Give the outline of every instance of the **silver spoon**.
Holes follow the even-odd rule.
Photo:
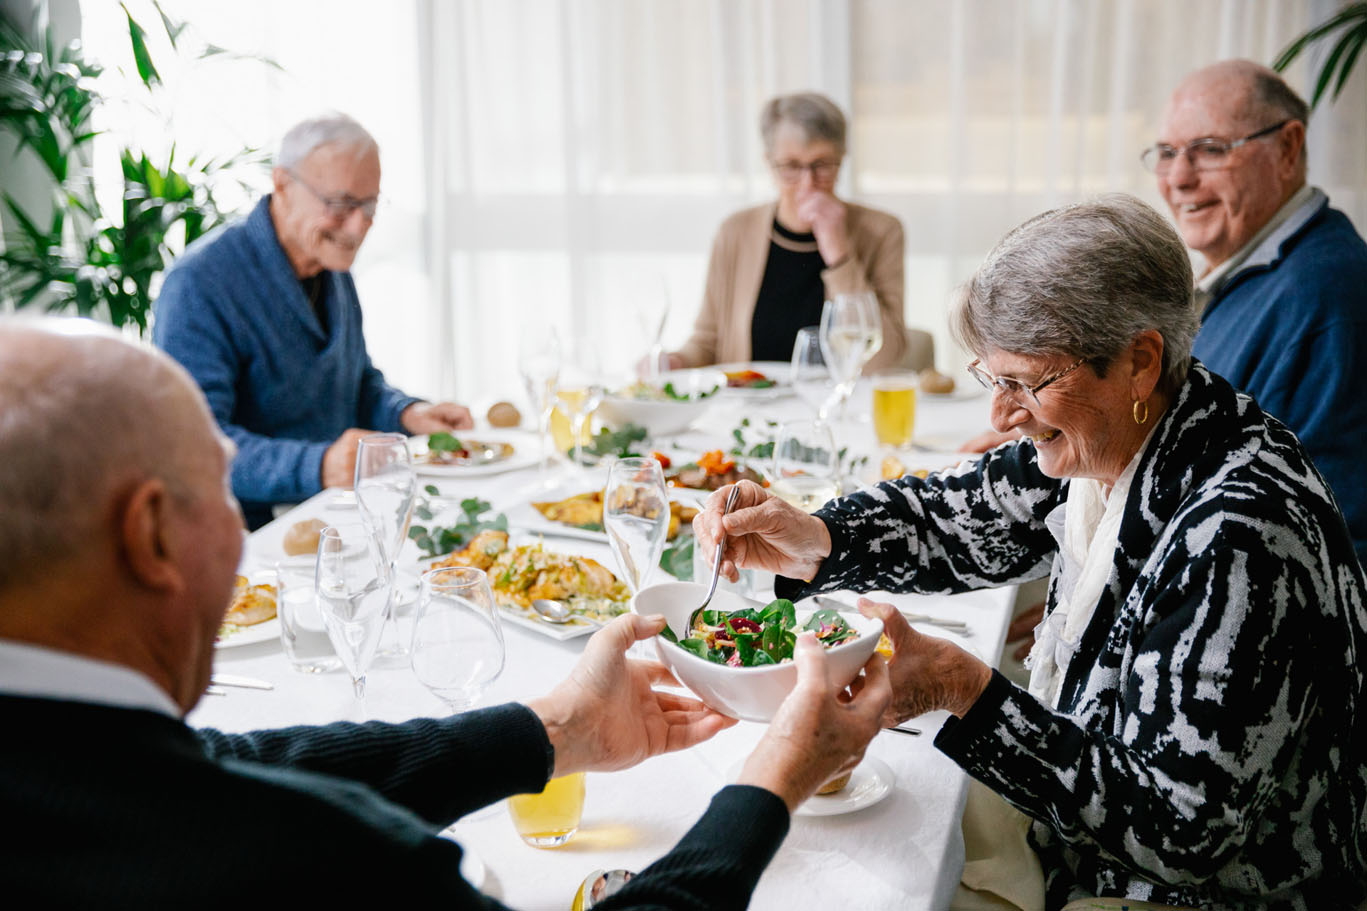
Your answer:
[[[705,609],[711,601],[717,587],[720,569],[720,562],[725,543],[725,534],[723,530],[715,550],[710,583],[707,593],[701,605],[694,612]],[[739,493],[739,486],[733,486],[729,493],[724,506],[723,517],[729,513]]]
[[[564,624],[570,622],[574,617],[568,606],[558,600],[548,599],[534,599],[531,603],[531,607],[540,617],[548,622],[556,624]]]

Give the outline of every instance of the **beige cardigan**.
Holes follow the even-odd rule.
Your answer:
[[[768,258],[776,202],[735,213],[723,222],[713,243],[702,308],[695,323],[693,335],[678,353],[686,366],[751,360],[751,326],[758,294]],[[904,233],[899,220],[893,215],[847,202],[846,228],[850,239],[850,255],[838,267],[822,271],[827,296],[873,290],[879,301],[883,324],[884,345],[866,367],[866,371],[899,364],[906,347],[903,308],[904,290]]]

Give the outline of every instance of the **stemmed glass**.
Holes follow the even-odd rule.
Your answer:
[[[876,296],[869,291],[852,294],[839,294],[824,304],[820,328],[821,347],[827,364],[836,383],[836,395],[841,414],[864,366],[882,346],[882,325]]]
[[[778,428],[774,446],[771,491],[774,495],[809,513],[814,511],[839,494],[839,458],[830,426],[823,421],[802,420],[785,423]]]
[[[603,524],[619,567],[632,594],[639,592],[660,560],[671,519],[670,503],[661,464],[653,458],[626,458],[616,462],[610,467],[604,495]]]
[[[391,599],[392,587],[376,538],[363,524],[325,527],[320,534],[315,581],[317,603],[333,647],[351,676],[358,707],[363,711],[366,676],[376,651]]]
[[[556,402],[569,420],[571,439],[571,462],[576,468],[583,465],[583,438],[586,425],[599,406],[607,389],[593,371],[571,369],[564,378],[557,392]]]
[[[500,675],[505,661],[505,647],[501,624],[486,574],[479,569],[464,567],[432,569],[422,576],[413,643],[412,668],[419,681],[444,702],[452,714],[472,707],[490,683]]]
[[[417,489],[417,481],[406,436],[395,433],[367,435],[358,444],[355,473],[355,493],[362,521],[376,539],[391,589],[397,597],[396,562],[407,536]],[[390,631],[386,638],[390,640],[381,650],[384,655],[401,657],[407,654],[408,645],[398,628],[394,597],[386,624]]]
[[[531,405],[536,410],[541,448],[541,471],[544,476],[549,467],[550,457],[550,428],[551,416],[556,404],[562,361],[560,341],[553,328],[535,328],[523,327],[518,359],[518,368]]]
[[[814,326],[798,329],[791,360],[790,377],[791,385],[798,396],[815,411],[822,420],[826,419],[830,406],[834,401],[834,384],[822,350],[820,327]]]
[[[647,353],[641,362],[640,378],[648,382],[657,381],[661,372],[665,353],[663,336],[670,309],[670,301],[667,281],[661,275],[662,296],[657,297],[647,292],[641,294],[635,310],[636,316],[641,333],[648,342]]]

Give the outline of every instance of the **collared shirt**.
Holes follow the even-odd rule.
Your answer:
[[[182,713],[171,697],[144,674],[124,666],[32,644],[0,639],[0,694],[55,699],[158,712],[180,720]]]
[[[1327,198],[1323,192],[1307,184],[1303,184],[1256,234],[1228,259],[1196,281],[1195,296],[1196,312],[1202,313],[1221,286],[1243,268],[1266,264],[1274,260],[1283,240],[1302,226]]]

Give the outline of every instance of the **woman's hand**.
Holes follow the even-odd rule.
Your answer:
[[[857,605],[863,615],[881,619],[893,649],[889,670],[893,693],[892,701],[884,718],[884,726],[892,726],[930,711],[944,709],[962,718],[986,688],[992,676],[991,668],[964,650],[942,638],[923,635],[913,630],[899,611],[891,605],[860,597]]]
[[[726,543],[722,556],[721,572],[733,582],[737,580],[739,567],[761,569],[789,577],[807,580],[812,579],[831,550],[831,540],[824,522],[775,497],[753,481],[741,480],[735,485],[740,490],[731,513],[723,517],[723,511],[731,486],[721,488],[708,497],[701,512],[694,519],[695,547],[700,548],[709,564],[724,530]]]
[[[838,265],[849,256],[850,247],[846,224],[847,209],[844,203],[831,194],[820,189],[811,189],[804,193],[799,193],[796,206],[796,214],[801,221],[810,225],[818,246],[818,250],[827,267]]]

